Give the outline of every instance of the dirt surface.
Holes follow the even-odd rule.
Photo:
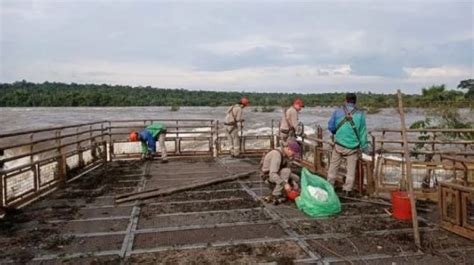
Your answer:
[[[304,251],[294,242],[289,242],[257,244],[254,245],[242,244],[226,247],[209,248],[192,250],[174,250],[150,254],[133,255],[130,260],[131,264],[217,264],[252,264],[272,262],[274,264],[293,264],[292,260],[306,257]]]
[[[355,216],[353,217],[334,217],[326,219],[322,219],[303,221],[291,222],[290,226],[296,230],[300,234],[316,234],[339,233],[350,233],[356,235],[369,231],[378,231],[398,229],[411,228],[411,223],[399,221],[389,217],[378,217]],[[426,223],[419,221],[419,227],[425,227]]]
[[[210,202],[205,201],[201,202],[177,203],[172,203],[156,205],[144,205],[142,208],[142,214],[144,217],[151,216],[158,214],[186,212],[194,212],[205,211],[222,210],[239,209],[243,209],[259,207],[261,205],[257,202],[248,200],[237,198],[234,200],[212,201]]]
[[[95,257],[88,255],[84,255],[84,256],[76,258],[61,257],[57,259],[53,260],[31,261],[27,264],[36,265],[59,265],[57,264],[66,265],[115,265],[120,264],[122,258],[117,255]]]
[[[406,265],[410,265],[414,264],[421,265],[445,265],[449,264],[456,265],[472,265],[474,258],[474,251],[453,251],[455,252],[439,253],[435,255],[429,254],[406,257],[387,258],[370,260],[357,261],[353,261],[354,265],[383,265],[387,264]],[[349,263],[341,261],[339,262],[332,262],[328,264],[335,265],[345,265]]]
[[[111,220],[79,222],[70,222],[74,219],[94,218],[130,215],[131,207],[107,208],[84,208],[114,203],[113,198],[101,197],[113,191],[115,187],[122,185],[115,176],[137,174],[141,172],[141,165],[134,163],[115,162],[110,164],[106,172],[101,168],[93,171],[73,182],[69,183],[63,188],[21,210],[7,210],[7,216],[0,220],[0,262],[8,260],[18,263],[22,263],[30,260],[37,255],[52,254],[62,255],[78,251],[98,251],[114,249],[120,249],[124,236],[78,238],[71,234],[78,233],[121,231],[125,230],[128,224],[128,220]],[[63,222],[55,222],[60,219]]]
[[[474,243],[444,230],[440,230],[436,227],[436,204],[422,205],[435,211],[427,215],[419,214],[429,221],[419,223],[424,229],[422,233],[423,254],[419,255],[415,252],[411,230],[411,223],[398,221],[385,215],[385,206],[342,200],[342,212],[335,217],[310,219],[291,202],[271,207],[253,199],[244,187],[252,187],[257,194],[262,186],[264,194],[270,193],[265,184],[261,186],[255,176],[242,181],[244,188],[238,181],[223,183],[162,197],[119,205],[115,204],[115,195],[135,191],[144,183],[146,188],[154,187],[163,188],[167,185],[177,186],[188,181],[188,177],[206,178],[217,174],[248,171],[256,166],[243,160],[228,159],[220,162],[205,160],[194,161],[184,160],[172,160],[168,165],[153,161],[147,168],[143,162],[135,161],[111,162],[105,171],[101,168],[94,170],[46,197],[21,210],[9,210],[6,218],[0,221],[0,262],[43,264],[156,264],[255,264],[259,262],[272,262],[276,264],[291,264],[294,259],[307,259],[311,256],[297,245],[297,240],[307,242],[310,251],[323,256],[322,261],[331,264],[340,264],[339,256],[354,258],[354,264],[430,264],[467,264],[472,260]],[[122,249],[132,249],[132,256],[128,261],[118,256]],[[159,252],[151,254],[134,254],[151,250]],[[44,261],[31,261],[35,258],[54,258]],[[383,255],[374,260],[374,255]],[[137,210],[139,214],[132,216]]]
[[[261,224],[257,225],[245,225],[222,227],[199,229],[193,229],[169,232],[137,234],[135,241],[134,248],[142,248],[146,249],[161,246],[172,246],[189,244],[204,243],[223,241],[230,241],[244,239],[269,238],[279,238],[286,235],[280,226],[276,224]]]
[[[236,182],[225,182],[227,183],[222,183],[211,185],[204,187],[203,187],[198,190],[203,190],[210,191],[224,189],[240,189],[242,188],[240,184]]]
[[[406,232],[404,233],[396,233],[381,235],[351,235],[347,237],[337,239],[333,238],[329,239],[313,240],[309,241],[310,246],[316,251],[326,257],[335,255],[326,249],[328,248],[343,256],[356,256],[360,253],[367,255],[382,254],[394,256],[398,255],[413,254],[417,252],[412,232]],[[462,246],[466,247],[470,246],[474,247],[474,242],[445,231],[428,231],[426,232],[421,232],[422,244],[423,251],[428,254],[437,255],[442,250],[452,249],[454,250]]]
[[[200,214],[184,215],[158,216],[142,216],[139,220],[138,229],[154,228],[158,228],[196,225],[210,225],[224,223],[247,222],[261,221],[269,219],[260,208],[254,210],[244,211],[204,213]]]
[[[177,201],[200,200],[223,199],[237,198],[241,198],[247,200],[252,200],[251,196],[246,192],[242,190],[228,191],[211,191],[205,190],[201,192],[195,192],[197,191],[186,192],[182,192],[174,194],[153,199],[153,202],[161,202],[166,201],[170,202]]]

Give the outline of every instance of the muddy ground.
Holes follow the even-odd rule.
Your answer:
[[[229,160],[218,163],[207,160],[200,161],[176,160],[164,165],[153,162],[147,168],[143,162],[118,161],[109,164],[106,170],[99,168],[21,210],[9,210],[7,217],[0,221],[0,263],[23,264],[116,264],[120,262],[127,264],[255,264],[259,262],[273,262],[277,264],[291,264],[295,261],[319,261],[331,264],[345,264],[343,258],[351,258],[354,264],[430,264],[469,264],[474,250],[473,242],[440,229],[433,218],[437,214],[422,215],[426,220],[419,221],[422,232],[423,254],[418,254],[412,240],[411,223],[398,221],[387,215],[386,211],[389,207],[342,199],[342,212],[337,216],[325,218],[309,218],[291,202],[276,206],[268,205],[254,198],[270,192],[265,185],[261,185],[255,175],[241,182],[228,182],[135,203],[115,204],[115,195],[172,183],[175,175],[175,184],[191,179],[214,177],[252,169],[256,164]],[[208,169],[210,174],[203,174]],[[193,171],[201,173],[192,175]]]
[[[235,246],[210,248],[190,250],[172,250],[158,253],[135,255],[131,257],[130,263],[135,264],[154,264],[152,263],[173,264],[252,264],[269,262],[273,262],[277,264],[293,264],[293,260],[305,257],[305,253],[301,249],[295,242],[283,242],[260,244],[239,244]]]

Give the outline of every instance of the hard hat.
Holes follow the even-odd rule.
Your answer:
[[[304,107],[304,103],[300,98],[296,98],[293,103],[293,105],[298,105],[302,108]]]
[[[290,191],[286,191],[287,198],[292,201],[293,201],[300,195],[298,191],[294,190],[288,190]]]
[[[249,99],[246,97],[242,97],[240,100],[240,104],[245,105],[243,106],[248,106],[250,103]]]
[[[134,131],[130,133],[128,138],[129,138],[130,141],[136,141],[140,140],[138,138],[138,133]]]

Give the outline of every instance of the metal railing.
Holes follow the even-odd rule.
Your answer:
[[[140,155],[140,143],[129,142],[127,136],[132,131],[138,131],[155,122],[160,122],[167,126],[166,139],[167,153],[171,156],[183,157],[190,156],[215,157],[229,153],[225,130],[218,121],[206,119],[195,120],[187,119],[173,120],[169,119],[121,120],[103,121],[4,134],[0,134],[0,162],[1,170],[0,207],[18,206],[38,197],[70,179],[81,172],[95,166],[114,159],[135,158]],[[372,154],[360,160],[356,176],[356,183],[358,190],[369,194],[398,189],[397,183],[403,176],[404,161],[401,157],[401,142],[397,137],[401,134],[400,130],[386,129],[379,129],[371,131]],[[461,166],[444,167],[440,162],[442,156],[447,154],[468,158],[474,156],[474,141],[445,139],[442,135],[448,133],[474,133],[474,129],[449,129],[443,130],[428,129],[424,130],[408,130],[411,155],[415,157],[413,161],[413,171],[420,171],[423,178],[433,180],[438,175],[440,181],[454,174],[461,175],[466,174],[466,169]],[[324,139],[322,128],[318,127],[315,134],[298,139],[303,149],[302,159],[296,162],[326,178],[333,146],[332,140]],[[247,156],[260,156],[267,151],[279,145],[278,130],[272,120],[270,132],[250,135],[240,128],[241,144],[241,153]],[[419,193],[437,197],[437,182],[427,188],[414,186]],[[342,166],[341,177],[345,170]]]
[[[470,159],[458,158],[450,156],[442,156],[443,166],[450,169],[453,173],[450,179],[440,182],[438,191],[440,224],[443,228],[458,234],[474,240],[474,159]],[[463,174],[456,174],[457,171],[461,171]]]
[[[176,120],[166,119],[148,120],[120,120],[108,121],[109,147],[109,151],[110,159],[129,157],[139,157],[141,152],[140,149],[140,143],[130,143],[127,138],[128,134],[132,131],[139,131],[153,123],[161,123],[167,126],[165,142],[168,155],[173,156],[208,156],[212,157],[214,154],[214,135],[216,134],[215,121],[206,119],[199,120],[183,119]],[[161,155],[161,151],[158,147],[158,154]]]
[[[461,136],[474,135],[474,129],[407,129],[408,146],[412,160],[412,174],[416,185],[414,187],[415,192],[419,198],[426,198],[437,201],[438,197],[438,182],[447,179],[454,173],[465,174],[465,172],[461,172],[452,168],[447,168],[442,165],[443,156],[449,155],[459,157],[470,158],[474,157],[474,140],[468,140],[456,138],[452,138],[453,135]],[[393,129],[377,129],[371,131],[370,134],[372,145],[372,152],[371,162],[374,166],[374,182],[375,192],[382,192],[398,190],[401,179],[405,177],[405,168],[406,164],[403,158],[403,141],[401,141],[401,130]]]
[[[73,176],[98,164],[105,162],[106,158],[106,134],[105,121],[72,125],[4,134],[0,134],[0,146],[2,157],[0,161],[1,169],[0,207],[15,207],[37,198],[69,180]]]
[[[251,135],[247,134],[244,130],[245,124],[244,122],[239,122],[237,127],[239,131],[238,133],[240,140],[240,152],[248,156],[260,156],[264,153],[276,147],[276,138],[274,122],[272,119],[271,123],[271,127],[269,132],[265,134],[255,135]],[[227,130],[226,126],[218,121],[216,123],[216,137],[215,141],[216,151],[216,156],[230,154],[230,150],[231,146],[228,141]]]

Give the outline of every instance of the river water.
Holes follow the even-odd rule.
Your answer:
[[[58,126],[104,120],[137,119],[212,119],[222,121],[226,113],[227,107],[182,107],[177,111],[170,111],[170,107],[68,107],[46,108],[41,107],[39,108],[0,108],[0,133]],[[278,121],[282,118],[282,108],[275,108],[275,112],[254,112],[255,107],[250,107],[244,110],[243,118],[245,119],[245,124],[246,130],[257,130],[270,127],[272,119]],[[299,118],[310,132],[314,131],[315,126],[319,124],[322,128],[327,129],[327,122],[335,108],[313,107],[315,108],[304,108],[301,112]],[[400,119],[398,113],[395,109],[382,109],[379,113],[367,115],[367,126],[369,130],[377,128],[400,128]],[[420,109],[409,109],[406,114],[406,122],[407,126],[418,120],[425,119],[424,111]]]

